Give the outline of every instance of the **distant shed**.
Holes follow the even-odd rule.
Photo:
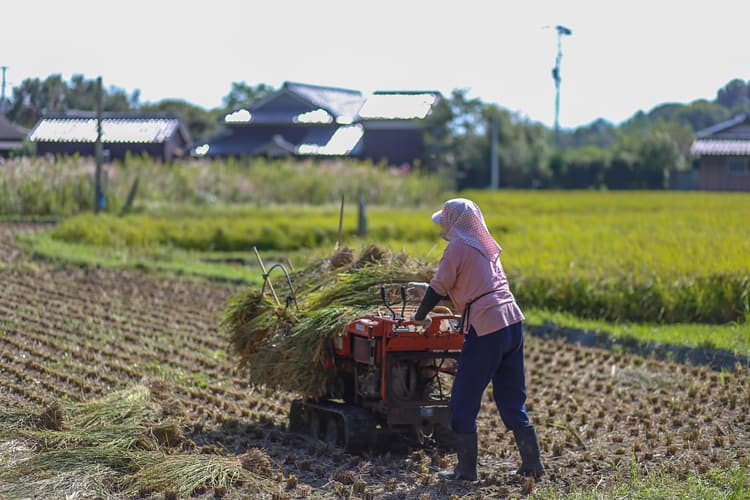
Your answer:
[[[111,113],[102,113],[102,146],[105,157],[111,160],[122,159],[129,153],[135,155],[147,154],[153,158],[169,161],[187,155],[191,144],[190,134],[179,116],[170,114]],[[97,122],[95,114],[87,111],[43,116],[32,130],[28,138],[36,144],[37,154],[94,156],[97,133]]]
[[[7,158],[13,150],[19,149],[28,135],[28,130],[22,128],[16,125],[0,114],[0,157]]]
[[[691,153],[697,158],[699,166],[698,173],[698,189],[716,191],[750,191],[750,114],[740,114],[729,120],[703,130],[696,133],[696,138],[691,147]]]

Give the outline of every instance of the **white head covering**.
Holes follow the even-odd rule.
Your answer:
[[[458,238],[468,245],[478,250],[487,258],[492,261],[496,260],[502,250],[489,232],[481,212],[477,204],[470,200],[462,198],[456,198],[446,201],[442,209],[432,215],[432,221],[441,226],[445,237],[448,241]]]

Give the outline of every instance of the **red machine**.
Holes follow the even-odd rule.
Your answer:
[[[290,430],[307,434],[349,451],[357,451],[372,446],[380,431],[414,432],[422,445],[429,440],[449,442],[451,414],[448,404],[452,379],[455,374],[457,358],[463,343],[463,337],[459,325],[461,318],[446,307],[438,307],[431,313],[432,323],[427,329],[415,326],[408,318],[416,308],[406,305],[406,289],[401,286],[401,304],[399,313],[387,302],[385,286],[380,288],[384,309],[351,322],[346,330],[334,337],[328,362],[336,371],[330,382],[327,396],[318,400],[297,400],[292,403],[290,413]]]

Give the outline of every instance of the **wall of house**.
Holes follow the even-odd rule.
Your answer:
[[[729,172],[727,165],[727,158],[718,156],[705,156],[700,159],[699,180],[699,189],[713,191],[750,191],[750,173],[738,174]]]
[[[188,149],[189,147],[182,138],[180,134],[175,134],[170,137],[164,145],[163,150],[163,158],[167,161],[169,161],[187,156],[189,153]]]
[[[140,155],[145,153],[154,158],[164,159],[164,145],[161,143],[141,143],[137,144],[127,143],[106,143],[102,145],[105,152],[105,160],[109,160],[124,159],[128,152],[133,155]],[[60,155],[64,156],[77,154],[86,157],[93,157],[95,154],[95,143],[53,142],[40,142],[36,143],[38,155]]]
[[[362,150],[360,154],[361,158],[370,159],[375,163],[385,160],[390,165],[400,166],[405,163],[413,164],[415,160],[422,159],[424,155],[424,146],[421,131],[417,129],[393,129],[377,128],[365,126]]]

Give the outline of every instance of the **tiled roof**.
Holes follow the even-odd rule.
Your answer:
[[[423,119],[429,114],[433,105],[437,102],[438,96],[435,92],[422,92],[418,93],[410,92],[376,92],[369,96],[359,112],[360,119],[400,119],[404,120],[415,119]]]
[[[691,153],[695,155],[712,155],[721,156],[744,155],[750,155],[750,140],[721,140],[697,139],[691,146]]]
[[[315,105],[331,112],[337,117],[354,118],[365,100],[360,91],[355,90],[330,87],[326,87],[290,82],[285,82],[284,88],[303,97]]]
[[[363,120],[405,120],[424,119],[441,96],[437,91],[377,91],[366,97],[356,90],[327,87],[291,82],[285,82],[282,89],[256,103],[249,109],[236,110],[224,116],[224,121],[230,125],[297,123],[336,123],[342,125],[348,125]]]
[[[29,132],[17,126],[10,121],[6,118],[0,114],[0,141],[21,141],[26,138]]]
[[[111,115],[102,118],[102,142],[111,143],[163,143],[180,130],[181,124],[179,118],[162,116],[137,116]],[[97,135],[97,122],[94,116],[86,114],[84,115],[63,115],[43,117],[35,126],[29,137],[31,141],[60,142],[95,142]]]
[[[699,131],[695,134],[698,139],[703,139],[736,126],[750,120],[750,116],[743,114],[739,114],[730,119],[707,128]]]

